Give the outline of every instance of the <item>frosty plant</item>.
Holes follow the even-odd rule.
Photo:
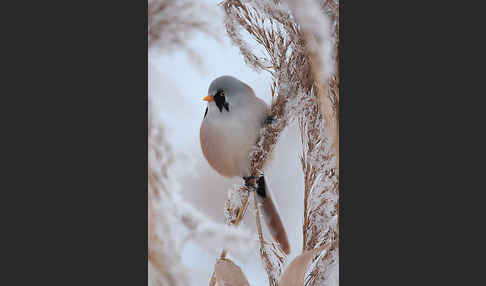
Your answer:
[[[297,257],[282,274],[285,257],[275,243],[268,242],[263,237],[258,209],[256,203],[258,237],[260,241],[260,254],[271,285],[335,285],[337,281],[338,243],[338,132],[337,112],[339,99],[337,70],[338,22],[339,5],[337,1],[324,1],[320,3],[312,0],[298,1],[246,1],[226,0],[220,3],[225,12],[225,26],[232,43],[239,48],[247,64],[257,71],[268,71],[273,77],[271,109],[274,121],[261,129],[260,136],[249,159],[252,177],[259,177],[278,140],[280,134],[290,122],[297,119],[301,131],[302,153],[300,157],[305,182],[304,195],[303,254]],[[238,225],[245,213],[249,198],[248,187],[242,186],[236,190],[230,190],[225,212],[228,223]],[[210,281],[210,285],[214,285],[217,272]],[[220,259],[224,259],[227,251],[223,251]]]
[[[281,0],[238,1],[226,0],[218,4],[224,9],[224,25],[232,44],[239,48],[247,65],[259,72],[269,72],[274,80],[271,87],[272,99],[271,110],[273,121],[261,128],[259,137],[249,158],[251,175],[256,178],[261,174],[284,129],[292,122],[298,122],[300,130],[302,149],[300,161],[304,177],[303,236],[302,253],[286,266],[286,258],[277,243],[267,240],[263,235],[259,211],[254,198],[260,254],[270,285],[338,285],[338,199],[339,195],[338,116],[339,95],[338,86],[338,40],[339,4],[337,0]],[[203,237],[207,235],[221,235],[217,241],[229,240],[235,243],[223,243],[223,250],[215,266],[209,285],[249,285],[242,269],[226,257],[228,252],[238,251],[239,242],[246,240],[245,233],[232,233],[233,227],[220,232],[221,226],[211,223],[180,199],[177,194],[166,190],[170,176],[164,171],[170,162],[170,152],[160,138],[162,133],[161,126],[149,121],[149,163],[149,261],[156,280],[167,285],[187,285],[178,254],[171,245],[170,228],[175,225],[181,225],[193,232],[191,237]],[[203,12],[195,9],[197,1],[149,0],[149,21],[148,25],[149,47],[157,47],[163,51],[169,50],[175,46],[184,46],[189,31],[199,30],[211,34],[211,21],[197,18]],[[226,224],[238,226],[245,214],[253,189],[243,185],[230,191],[225,207]],[[163,238],[158,228],[168,230]],[[153,133],[150,128],[159,128],[160,132]],[[165,194],[164,201],[156,198]],[[161,201],[169,202],[160,208]]]

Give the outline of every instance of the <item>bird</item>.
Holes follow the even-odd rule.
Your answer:
[[[225,177],[242,177],[247,186],[251,186],[252,179],[256,179],[255,189],[264,220],[273,238],[279,243],[281,248],[286,254],[290,254],[290,244],[277,207],[274,202],[272,193],[268,187],[263,174],[256,178],[250,176],[250,162],[249,155],[258,138],[260,129],[271,119],[269,106],[261,99],[256,96],[252,88],[242,81],[232,76],[224,75],[213,80],[209,86],[207,96],[202,98],[207,104],[200,130],[200,143],[203,155],[209,164],[216,172]]]

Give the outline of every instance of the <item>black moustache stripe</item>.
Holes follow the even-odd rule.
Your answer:
[[[225,98],[226,97],[221,95],[221,92],[218,92],[213,98],[214,101],[221,113],[224,107],[229,113],[229,105],[226,101]]]

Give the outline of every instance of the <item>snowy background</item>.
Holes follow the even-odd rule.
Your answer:
[[[220,75],[232,75],[249,84],[255,91],[257,96],[270,103],[271,97],[270,90],[271,78],[269,73],[256,73],[246,65],[238,48],[232,46],[225,33],[221,13],[217,22],[220,27],[220,41],[202,34],[195,34],[188,44],[202,58],[202,64],[197,64],[183,50],[164,54],[149,53],[148,92],[154,99],[159,111],[156,115],[161,117],[164,124],[167,139],[171,146],[176,159],[171,171],[171,176],[179,182],[183,198],[210,218],[224,224],[224,206],[229,189],[243,182],[240,178],[227,179],[212,170],[202,155],[199,140],[199,130],[206,106],[206,102],[202,101],[212,80]],[[303,218],[304,182],[298,155],[302,148],[296,124],[290,126],[283,132],[273,157],[265,169],[265,177],[275,197],[275,201],[279,209],[291,243],[291,252],[287,259],[287,263],[302,251],[302,226]],[[219,253],[209,252],[190,241],[183,244],[182,261],[189,271],[192,285],[207,285]],[[268,285],[267,278],[259,257],[257,243],[248,251],[249,255],[241,257],[233,257],[230,252],[228,256],[239,265],[247,276],[251,285]],[[247,229],[254,233],[257,240],[253,209],[251,204],[241,227]],[[205,1],[215,5],[220,1],[210,1]]]

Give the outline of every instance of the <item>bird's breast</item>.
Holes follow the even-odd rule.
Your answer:
[[[227,177],[240,176],[247,176],[249,172],[249,154],[256,140],[258,127],[243,121],[228,120],[224,121],[216,121],[204,120],[201,126],[200,135],[201,148],[205,157],[212,168],[222,175]]]

